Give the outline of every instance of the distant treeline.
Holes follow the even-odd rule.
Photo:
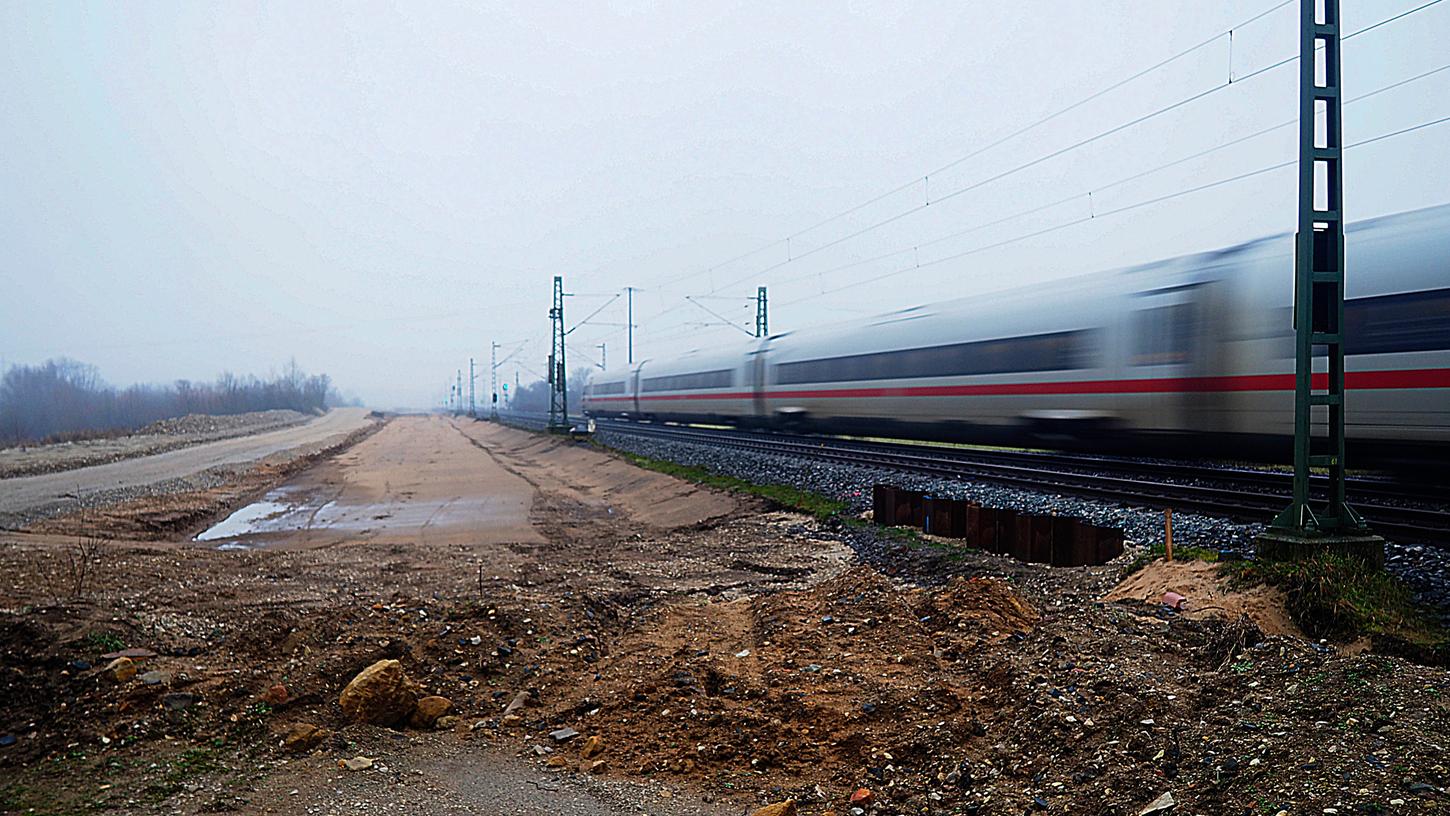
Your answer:
[[[9,368],[0,381],[0,446],[65,440],[133,430],[159,420],[192,414],[231,414],[278,409],[312,412],[339,402],[328,375],[306,375],[293,361],[282,373],[267,380],[224,373],[212,384],[179,380],[170,385],[136,385],[121,389],[105,384],[95,367],[64,358],[33,366],[20,365]]]

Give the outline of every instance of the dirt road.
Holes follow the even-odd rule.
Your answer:
[[[256,461],[277,452],[347,434],[366,426],[369,421],[366,409],[341,407],[302,425],[250,436],[221,440],[156,455],[48,474],[0,480],[0,517],[39,509],[104,491],[139,487],[200,472],[215,467]]]
[[[381,541],[425,545],[536,542],[543,540],[530,524],[529,514],[535,486],[505,469],[462,434],[456,426],[440,417],[402,416],[360,444],[271,491],[259,501],[242,508],[198,537],[202,541],[230,547],[311,547],[350,542]]]

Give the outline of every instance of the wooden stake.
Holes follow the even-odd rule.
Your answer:
[[[1165,511],[1165,542],[1166,560],[1170,562],[1173,561],[1173,538],[1172,509],[1168,507]]]

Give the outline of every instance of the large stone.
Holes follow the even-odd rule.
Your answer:
[[[345,687],[339,698],[339,704],[346,715],[354,720],[385,726],[394,726],[406,720],[414,712],[419,696],[419,688],[406,675],[399,660],[380,660],[364,669]]]
[[[751,816],[796,816],[797,812],[797,804],[796,800],[786,800],[786,801],[770,804],[756,810],[752,812]]]
[[[448,699],[440,696],[428,696],[418,700],[417,705],[410,717],[410,725],[415,728],[424,729],[433,727],[437,720],[449,711],[452,702]]]

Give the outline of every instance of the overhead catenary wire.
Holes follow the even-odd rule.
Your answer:
[[[738,329],[748,336],[754,336],[749,330],[735,323],[728,318],[711,309],[698,301],[692,296],[686,296],[686,300],[715,317],[724,323]]]
[[[1295,158],[1239,174],[1097,213],[1093,216],[1085,216],[1003,240],[844,285],[815,294],[781,303],[786,306],[894,277],[918,269],[937,265],[1058,231],[1087,222],[1095,218],[1104,218],[1261,175],[1298,164]],[[1346,150],[1374,143],[1449,122],[1450,116],[1446,116],[1345,145]]]
[[[620,293],[616,292],[603,304],[592,312],[586,317],[578,322],[572,327],[563,333],[566,335],[572,334],[575,330],[584,325],[589,323],[590,320],[601,312],[608,306],[620,297]]]
[[[785,285],[809,278],[831,274],[911,252],[958,238],[1023,217],[1064,205],[1155,174],[1285,128],[1297,123],[1298,119],[1294,118],[1188,155],[1117,179],[1082,192],[1077,192],[939,237],[870,257],[856,260],[826,269],[809,271],[775,281],[776,285]],[[1343,104],[1347,106],[1449,70],[1450,63],[1378,88],[1347,100]]]

